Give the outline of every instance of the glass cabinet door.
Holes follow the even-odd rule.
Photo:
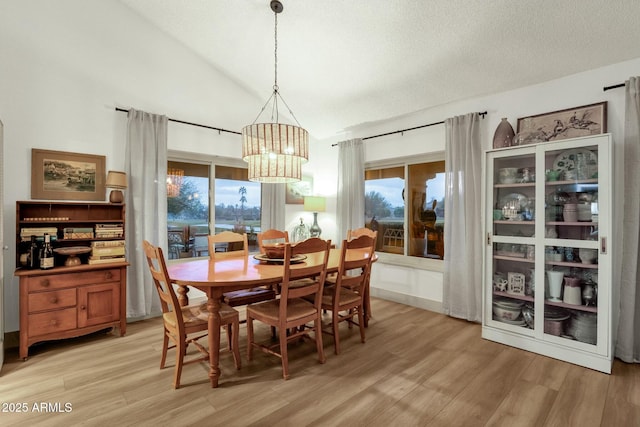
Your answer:
[[[491,221],[492,247],[491,266],[493,287],[490,300],[491,308],[491,319],[507,328],[515,327],[519,330],[534,329],[535,238],[536,207],[535,198],[536,181],[540,175],[536,174],[536,164],[535,149],[529,148],[520,150],[505,157],[501,153],[492,158],[488,173],[492,174],[488,203],[491,207],[492,217]]]
[[[599,196],[598,145],[590,145],[577,148],[562,148],[544,151],[545,182],[544,189],[544,276],[545,282],[544,333],[575,341],[594,345],[598,344],[598,315],[599,221]]]

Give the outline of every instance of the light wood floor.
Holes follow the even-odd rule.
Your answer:
[[[282,380],[279,359],[257,352],[252,362],[246,360],[245,328],[241,325],[242,369],[236,372],[230,353],[221,354],[222,377],[219,389],[210,389],[206,365],[194,364],[185,367],[182,377],[183,389],[172,390],[173,366],[160,371],[161,324],[159,319],[131,323],[125,337],[109,333],[32,346],[27,362],[19,361],[15,350],[8,351],[0,379],[0,425],[178,426],[183,425],[216,426],[411,426],[418,425],[441,426],[640,426],[640,366],[615,361],[612,376],[481,339],[480,325],[374,298],[372,320],[367,331],[367,343],[360,343],[357,329],[342,328],[342,354],[334,356],[331,336],[325,336],[326,364],[317,363],[314,344],[308,342],[290,345],[290,381]],[[59,404],[59,411],[46,413],[33,411],[33,406],[42,404]],[[28,413],[6,413],[11,403],[27,403]],[[256,332],[267,340],[271,333],[263,324]],[[71,412],[63,412],[67,403],[71,405]]]

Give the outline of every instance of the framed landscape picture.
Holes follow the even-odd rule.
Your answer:
[[[32,149],[31,192],[31,199],[66,200],[105,201],[106,190],[105,185],[105,166],[106,160],[105,156],[46,150]]]
[[[521,118],[518,119],[517,126],[518,137],[521,138],[520,143],[521,144],[559,140],[601,134],[607,132],[607,101],[599,103],[581,106],[557,111]]]

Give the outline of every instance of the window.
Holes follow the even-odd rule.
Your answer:
[[[261,184],[248,181],[247,170],[239,167],[180,161],[168,161],[167,182],[168,259],[208,256],[208,245],[207,236],[212,233],[218,233],[225,230],[247,233],[250,245],[250,250],[254,250],[257,245],[256,233],[260,231],[261,207]],[[210,178],[212,169],[216,172],[213,187]]]
[[[444,160],[424,163],[410,164],[389,167],[369,168],[365,171],[365,223],[367,227],[378,231],[378,244],[377,251],[423,258],[444,259],[444,199],[445,189]]]

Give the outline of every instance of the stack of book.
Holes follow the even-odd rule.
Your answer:
[[[125,240],[113,240],[111,241],[97,241],[91,242],[91,253],[88,260],[88,264],[97,264],[110,263],[124,261],[125,257]]]
[[[122,238],[124,234],[123,223],[118,223],[116,224],[96,224],[95,231],[95,238]]]
[[[57,227],[25,227],[20,229],[20,241],[27,242],[31,240],[31,236],[36,236],[36,240],[40,242],[44,242],[44,235],[45,233],[50,235],[52,241],[56,240],[57,236]]]
[[[94,237],[94,232],[93,228],[89,227],[67,227],[63,229],[63,235],[64,239],[89,239]]]

